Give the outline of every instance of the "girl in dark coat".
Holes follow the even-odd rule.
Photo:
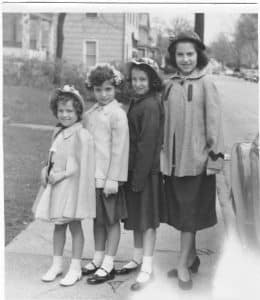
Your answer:
[[[130,140],[129,169],[128,180],[125,186],[128,216],[124,223],[125,229],[134,231],[134,247],[133,260],[126,264],[122,269],[117,271],[118,274],[127,274],[141,266],[141,268],[135,283],[131,287],[132,290],[138,290],[151,280],[152,272],[152,261],[156,237],[156,228],[160,225],[159,214],[160,186],[160,153],[162,141],[163,125],[163,112],[159,92],[162,87],[162,83],[157,73],[155,62],[148,58],[144,58],[130,62],[129,72],[131,85],[136,95],[129,106],[128,117]]]

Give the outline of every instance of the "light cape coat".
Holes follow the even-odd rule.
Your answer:
[[[97,187],[104,187],[105,180],[111,180],[121,182],[127,181],[128,169],[129,145],[129,133],[127,117],[125,112],[122,108],[120,103],[116,100],[114,100],[105,105],[94,104],[83,116],[83,125],[93,136],[95,147],[95,156],[96,166],[95,175],[96,181],[103,183]]]
[[[57,134],[60,129],[59,127],[55,128],[53,135],[53,141],[50,149],[53,165],[52,170],[58,172],[65,171],[65,179],[53,185],[48,183],[46,187],[41,187],[38,194],[32,209],[36,218],[61,223],[74,219],[94,218],[96,214],[95,179],[94,180],[95,163],[93,139],[86,129],[83,128],[81,123],[76,123],[70,127],[63,130]]]
[[[172,76],[166,84],[162,97],[165,112],[164,139],[163,148],[161,152],[161,170],[164,175],[171,176],[173,168],[173,157],[174,137],[175,139],[175,156],[174,175],[179,177],[199,175],[207,169],[217,174],[223,167],[224,151],[224,145],[220,99],[215,84],[205,70],[196,70],[191,74],[185,78],[177,73]]]

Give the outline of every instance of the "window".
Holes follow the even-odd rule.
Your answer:
[[[95,41],[86,41],[85,48],[85,62],[87,67],[89,67],[94,66],[97,62],[97,42]]]
[[[37,38],[39,33],[39,29],[38,20],[33,18],[30,18],[30,49],[36,50],[37,46]]]
[[[16,47],[21,48],[22,46],[22,29],[21,20],[22,18],[21,14],[4,13],[3,16],[3,46],[8,47]]]
[[[43,20],[42,21],[41,25],[42,35],[42,48],[48,49],[49,47],[49,43],[50,35],[51,25],[49,21]]]

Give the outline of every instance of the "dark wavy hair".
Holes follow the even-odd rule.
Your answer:
[[[149,83],[149,90],[152,92],[158,92],[162,91],[163,85],[162,79],[159,76],[151,67],[145,64],[132,64],[129,70],[128,79],[129,82],[131,87],[132,87],[132,71],[133,69],[137,69],[142,71],[146,73],[148,77]]]
[[[176,63],[176,50],[178,43],[185,42],[189,42],[193,44],[196,52],[197,52],[197,58],[198,56],[197,64],[197,68],[201,70],[202,69],[208,64],[209,60],[206,54],[197,44],[193,42],[188,40],[187,41],[183,40],[185,41],[180,41],[175,43],[171,48],[169,52],[169,61],[170,63],[173,67],[178,69],[178,67]]]
[[[116,85],[116,83],[114,77],[114,73],[112,69],[105,65],[106,66],[98,66],[90,72],[90,74],[88,78],[89,84],[90,82],[90,88],[87,84],[86,87],[88,89],[92,88],[95,86],[101,86],[104,82],[109,80],[115,87]]]
[[[58,106],[59,103],[63,103],[64,104],[70,101],[72,101],[72,103],[79,121],[82,119],[84,108],[82,104],[77,97],[70,93],[65,93],[60,91],[56,91],[54,94],[50,99],[50,103],[49,105],[52,112],[55,117],[57,118],[57,114]]]

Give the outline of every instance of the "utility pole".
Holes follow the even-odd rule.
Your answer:
[[[195,13],[195,31],[200,37],[202,42],[204,42],[204,13]]]

